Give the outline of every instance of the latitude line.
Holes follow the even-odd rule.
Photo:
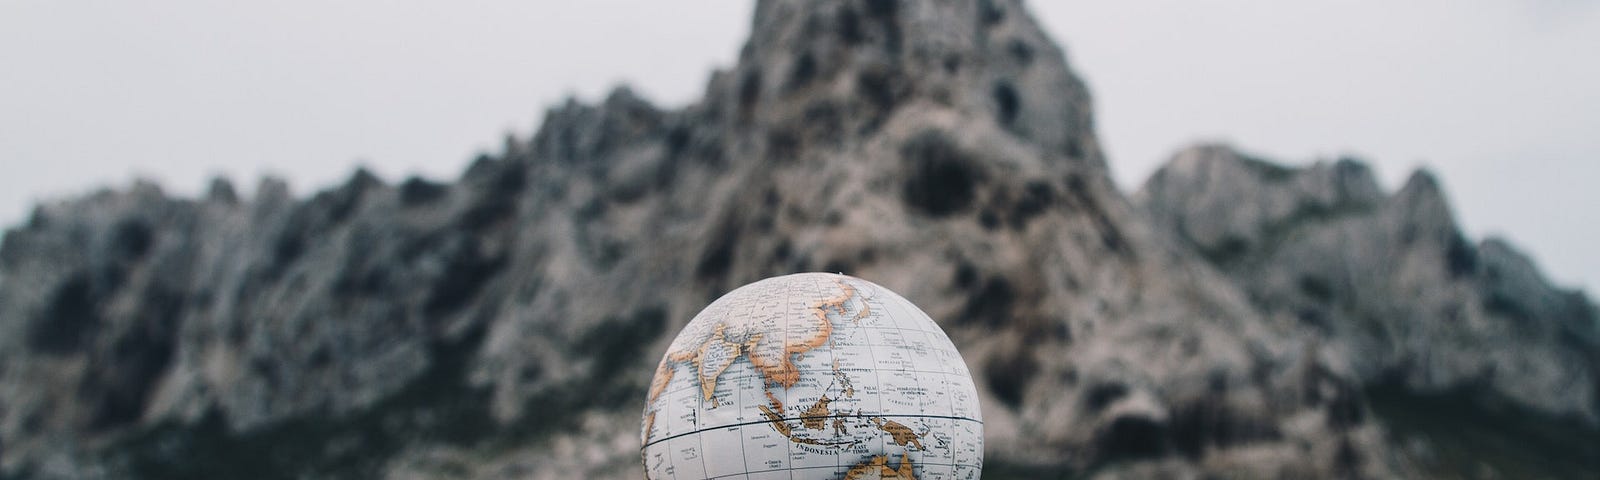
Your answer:
[[[870,418],[874,417],[889,418],[925,418],[967,421],[982,425],[983,421],[971,418],[951,415],[905,414],[837,414],[839,415],[787,417],[779,417],[783,421],[814,419],[854,418]],[[641,450],[656,444],[678,438],[703,432],[725,428],[739,427],[762,424],[769,424],[772,420],[759,420],[708,427],[678,434],[652,441],[644,445]]]
[[[787,471],[791,473],[803,470],[817,470],[833,468],[839,468],[823,465],[818,466],[811,466],[795,467],[763,470],[709,477],[708,480],[731,478],[737,477],[741,475],[747,475]],[[922,466],[956,466],[959,464],[947,463],[932,463],[925,462],[916,464]],[[971,467],[974,465],[963,464],[958,465],[963,466]]]

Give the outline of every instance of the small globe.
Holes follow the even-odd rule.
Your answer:
[[[868,478],[973,479],[980,477],[983,452],[982,422],[976,391],[968,369],[947,335],[921,310],[888,289],[855,277],[822,273],[804,273],[765,279],[739,288],[719,298],[693,318],[677,336],[659,364],[649,390],[641,432],[643,462],[648,479],[863,479]]]

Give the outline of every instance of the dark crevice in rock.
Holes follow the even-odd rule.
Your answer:
[[[1018,348],[1006,355],[994,357],[985,365],[984,370],[987,386],[1003,404],[1012,409],[1020,408],[1026,395],[1027,388],[1037,374],[1039,369],[1037,362],[1032,355],[1032,348]]]
[[[1319,303],[1326,304],[1334,299],[1334,291],[1332,286],[1325,278],[1315,275],[1303,275],[1299,282],[1299,289],[1305,296]]]
[[[767,142],[767,157],[774,164],[781,164],[793,161],[802,149],[802,142],[795,132],[783,129],[777,129],[768,133]]]
[[[962,64],[961,59],[958,55],[951,54],[946,56],[943,61],[942,64],[944,70],[946,74],[954,75],[958,73]]]
[[[1193,459],[1198,459],[1209,449],[1218,449],[1256,442],[1274,441],[1283,437],[1275,425],[1249,417],[1249,412],[1237,412],[1230,408],[1220,396],[1211,398],[1200,399],[1176,408],[1171,414],[1169,428],[1173,446],[1177,451]]]
[[[666,309],[658,305],[650,305],[625,316],[607,318],[575,342],[576,351],[584,352],[584,356],[594,359],[594,378],[602,381],[612,379],[633,360],[637,352],[645,350],[649,343],[661,335],[667,324]]]
[[[834,102],[826,100],[818,100],[807,105],[802,115],[802,120],[807,132],[807,140],[818,143],[827,144],[839,142],[840,123],[844,120],[840,109]]]
[[[890,114],[900,101],[902,85],[899,73],[886,67],[867,68],[858,74],[856,84],[857,95],[867,103],[873,109],[869,114],[862,128],[861,134],[868,134],[874,132]]]
[[[735,250],[739,244],[741,233],[739,225],[730,218],[724,220],[720,227],[713,233],[709,246],[702,254],[695,268],[695,276],[703,281],[719,280],[726,276],[733,264]]]
[[[859,45],[866,39],[862,29],[859,16],[855,10],[846,7],[840,9],[837,15],[837,30],[843,43],[849,46]]]
[[[984,26],[993,26],[998,24],[1004,20],[1006,13],[1004,9],[993,0],[980,0],[978,3],[979,15],[979,19]]]
[[[1462,278],[1470,276],[1477,271],[1478,264],[1477,251],[1460,232],[1454,232],[1449,238],[1445,254],[1444,262],[1448,273],[1454,278]]]
[[[1089,189],[1089,185],[1081,175],[1073,174],[1067,177],[1067,192],[1071,199],[1073,204],[1090,216],[1100,234],[1102,246],[1112,252],[1125,256],[1132,256],[1133,252],[1120,230],[1107,214],[1099,201]]]
[[[99,299],[88,275],[81,272],[70,277],[56,289],[46,310],[32,321],[28,330],[28,345],[33,350],[45,354],[58,355],[70,353],[83,347],[85,343],[94,336],[103,321],[98,310]]]
[[[692,133],[689,127],[685,125],[680,124],[674,126],[667,131],[664,142],[668,158],[675,158],[685,153],[690,144]]]
[[[510,201],[486,199],[476,202],[461,213],[457,220],[457,224],[462,228],[471,232],[481,232],[513,217],[516,213],[516,205]]]
[[[507,264],[507,259],[502,255],[492,255],[480,250],[476,242],[468,240],[460,244],[451,256],[442,274],[436,279],[424,304],[424,312],[430,317],[436,318],[453,312],[467,305],[487,283],[499,274]]]
[[[740,81],[738,91],[738,106],[741,117],[746,117],[750,116],[760,97],[762,86],[762,77],[760,72],[756,70],[751,70],[746,72]]]
[[[518,197],[527,187],[527,167],[518,162],[500,161],[492,161],[478,169],[480,173],[472,176],[471,183],[478,184],[480,193],[458,217],[457,224],[470,232],[482,232],[515,216],[517,212]]]
[[[273,256],[268,273],[269,278],[275,278],[289,267],[306,250],[306,240],[302,237],[303,233],[296,226],[297,222],[291,220],[284,230],[278,235],[273,245]]]
[[[985,230],[992,231],[998,229],[1001,224],[1000,216],[995,212],[986,208],[978,214],[978,222]]]
[[[132,261],[143,257],[150,249],[154,242],[154,234],[149,224],[136,219],[127,219],[120,222],[114,230],[112,250],[116,258],[125,261]]]
[[[373,297],[381,295],[390,290],[390,266],[374,261],[375,255],[357,255],[347,256],[332,285],[332,291],[342,298]],[[350,234],[347,249],[352,252],[365,252],[379,248],[380,240],[374,238],[373,234],[359,230]]]
[[[955,270],[952,281],[957,288],[965,290],[975,287],[978,280],[978,274],[977,270],[970,262],[964,261],[959,261]]]
[[[22,239],[22,232],[15,230],[7,231],[0,228],[0,267],[9,271],[18,268],[23,260],[27,252]]]
[[[1244,259],[1251,253],[1251,247],[1248,239],[1235,234],[1228,234],[1213,245],[1195,245],[1202,257],[1213,264],[1224,267]]]
[[[1162,456],[1166,453],[1169,434],[1167,427],[1153,418],[1137,415],[1124,415],[1116,418],[1099,432],[1095,442],[1099,448],[1099,457],[1104,461],[1127,460]]]
[[[1336,431],[1343,431],[1363,423],[1366,419],[1366,408],[1362,401],[1361,392],[1345,382],[1334,382],[1335,388],[1331,398],[1326,399],[1327,422],[1329,427]]]
[[[1084,145],[1087,142],[1093,143],[1093,140],[1084,140],[1080,137],[1072,137],[1066,139],[1061,151],[1067,158],[1076,159],[1082,159],[1086,158],[1086,153]]]
[[[876,21],[884,33],[885,39],[884,47],[892,55],[898,55],[901,50],[902,36],[898,23],[897,17],[899,9],[898,0],[865,0],[864,10],[868,17]]]
[[[938,131],[926,131],[915,136],[902,147],[901,156],[906,169],[910,173],[903,187],[903,201],[915,211],[934,217],[942,217],[967,209],[974,199],[977,184],[983,177],[976,161]]]
[[[1055,191],[1048,184],[1038,181],[1033,181],[1027,183],[1021,190],[1021,194],[1009,207],[1007,211],[1007,223],[1013,230],[1023,230],[1036,217],[1042,214],[1056,202]]]
[[[1007,50],[1010,55],[1021,65],[1026,66],[1032,62],[1034,54],[1032,47],[1025,42],[1019,39],[1013,39],[1008,43]]]
[[[597,270],[604,271],[613,268],[627,253],[627,245],[618,240],[606,236],[586,243],[582,250],[586,257]]]
[[[1362,456],[1353,445],[1348,436],[1340,438],[1341,439],[1334,456],[1334,473],[1347,477],[1356,475],[1363,460]]]
[[[796,61],[789,78],[788,87],[791,91],[807,86],[815,77],[817,73],[817,66],[815,58],[811,53],[807,52],[802,54]]]
[[[1084,406],[1087,411],[1093,413],[1098,413],[1115,402],[1125,397],[1129,393],[1127,387],[1120,383],[1106,383],[1090,387],[1083,395]]]
[[[1010,126],[1015,123],[1021,100],[1015,88],[1008,81],[998,81],[992,89],[992,97],[995,103],[998,121],[1003,126]]]
[[[1017,299],[1016,293],[1011,283],[1005,277],[992,277],[987,280],[979,290],[970,296],[959,318],[959,322],[963,324],[976,324],[991,328],[1000,327],[1012,322],[1012,312],[1013,306]]]
[[[102,431],[134,423],[141,418],[153,389],[166,371],[172,359],[176,345],[179,322],[185,306],[185,299],[178,293],[158,287],[151,287],[143,293],[142,310],[138,313],[133,330],[124,333],[112,343],[107,356],[91,356],[92,367],[79,386],[79,396],[92,405],[88,428],[92,431]]]

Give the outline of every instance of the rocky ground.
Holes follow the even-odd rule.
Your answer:
[[[221,180],[201,199],[172,198],[148,183],[43,205],[0,244],[0,478],[637,478],[639,412],[652,368],[676,331],[713,298],[746,282],[797,271],[841,271],[884,285],[916,302],[950,333],[976,374],[983,398],[990,478],[1579,477],[1600,468],[1600,316],[1585,294],[1555,287],[1505,241],[1464,239],[1436,178],[1420,172],[1397,192],[1384,192],[1363,164],[1348,159],[1291,169],[1214,144],[1186,149],[1130,197],[1113,186],[1095,134],[1088,92],[1058,49],[1016,1],[778,1],[759,2],[750,39],[735,65],[714,75],[701,101],[679,110],[661,110],[621,88],[597,106],[572,102],[553,108],[532,138],[508,138],[501,152],[479,158],[453,183],[413,178],[391,184],[359,170],[344,185],[300,200],[269,178],[247,199]]]

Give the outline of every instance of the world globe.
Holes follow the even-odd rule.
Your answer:
[[[967,367],[949,338],[927,315],[904,298],[877,284],[845,275],[804,273],[765,279],[728,292],[696,315],[670,345],[650,384],[641,430],[643,464],[648,479],[975,479],[980,476],[983,456],[983,427],[976,390]]]

